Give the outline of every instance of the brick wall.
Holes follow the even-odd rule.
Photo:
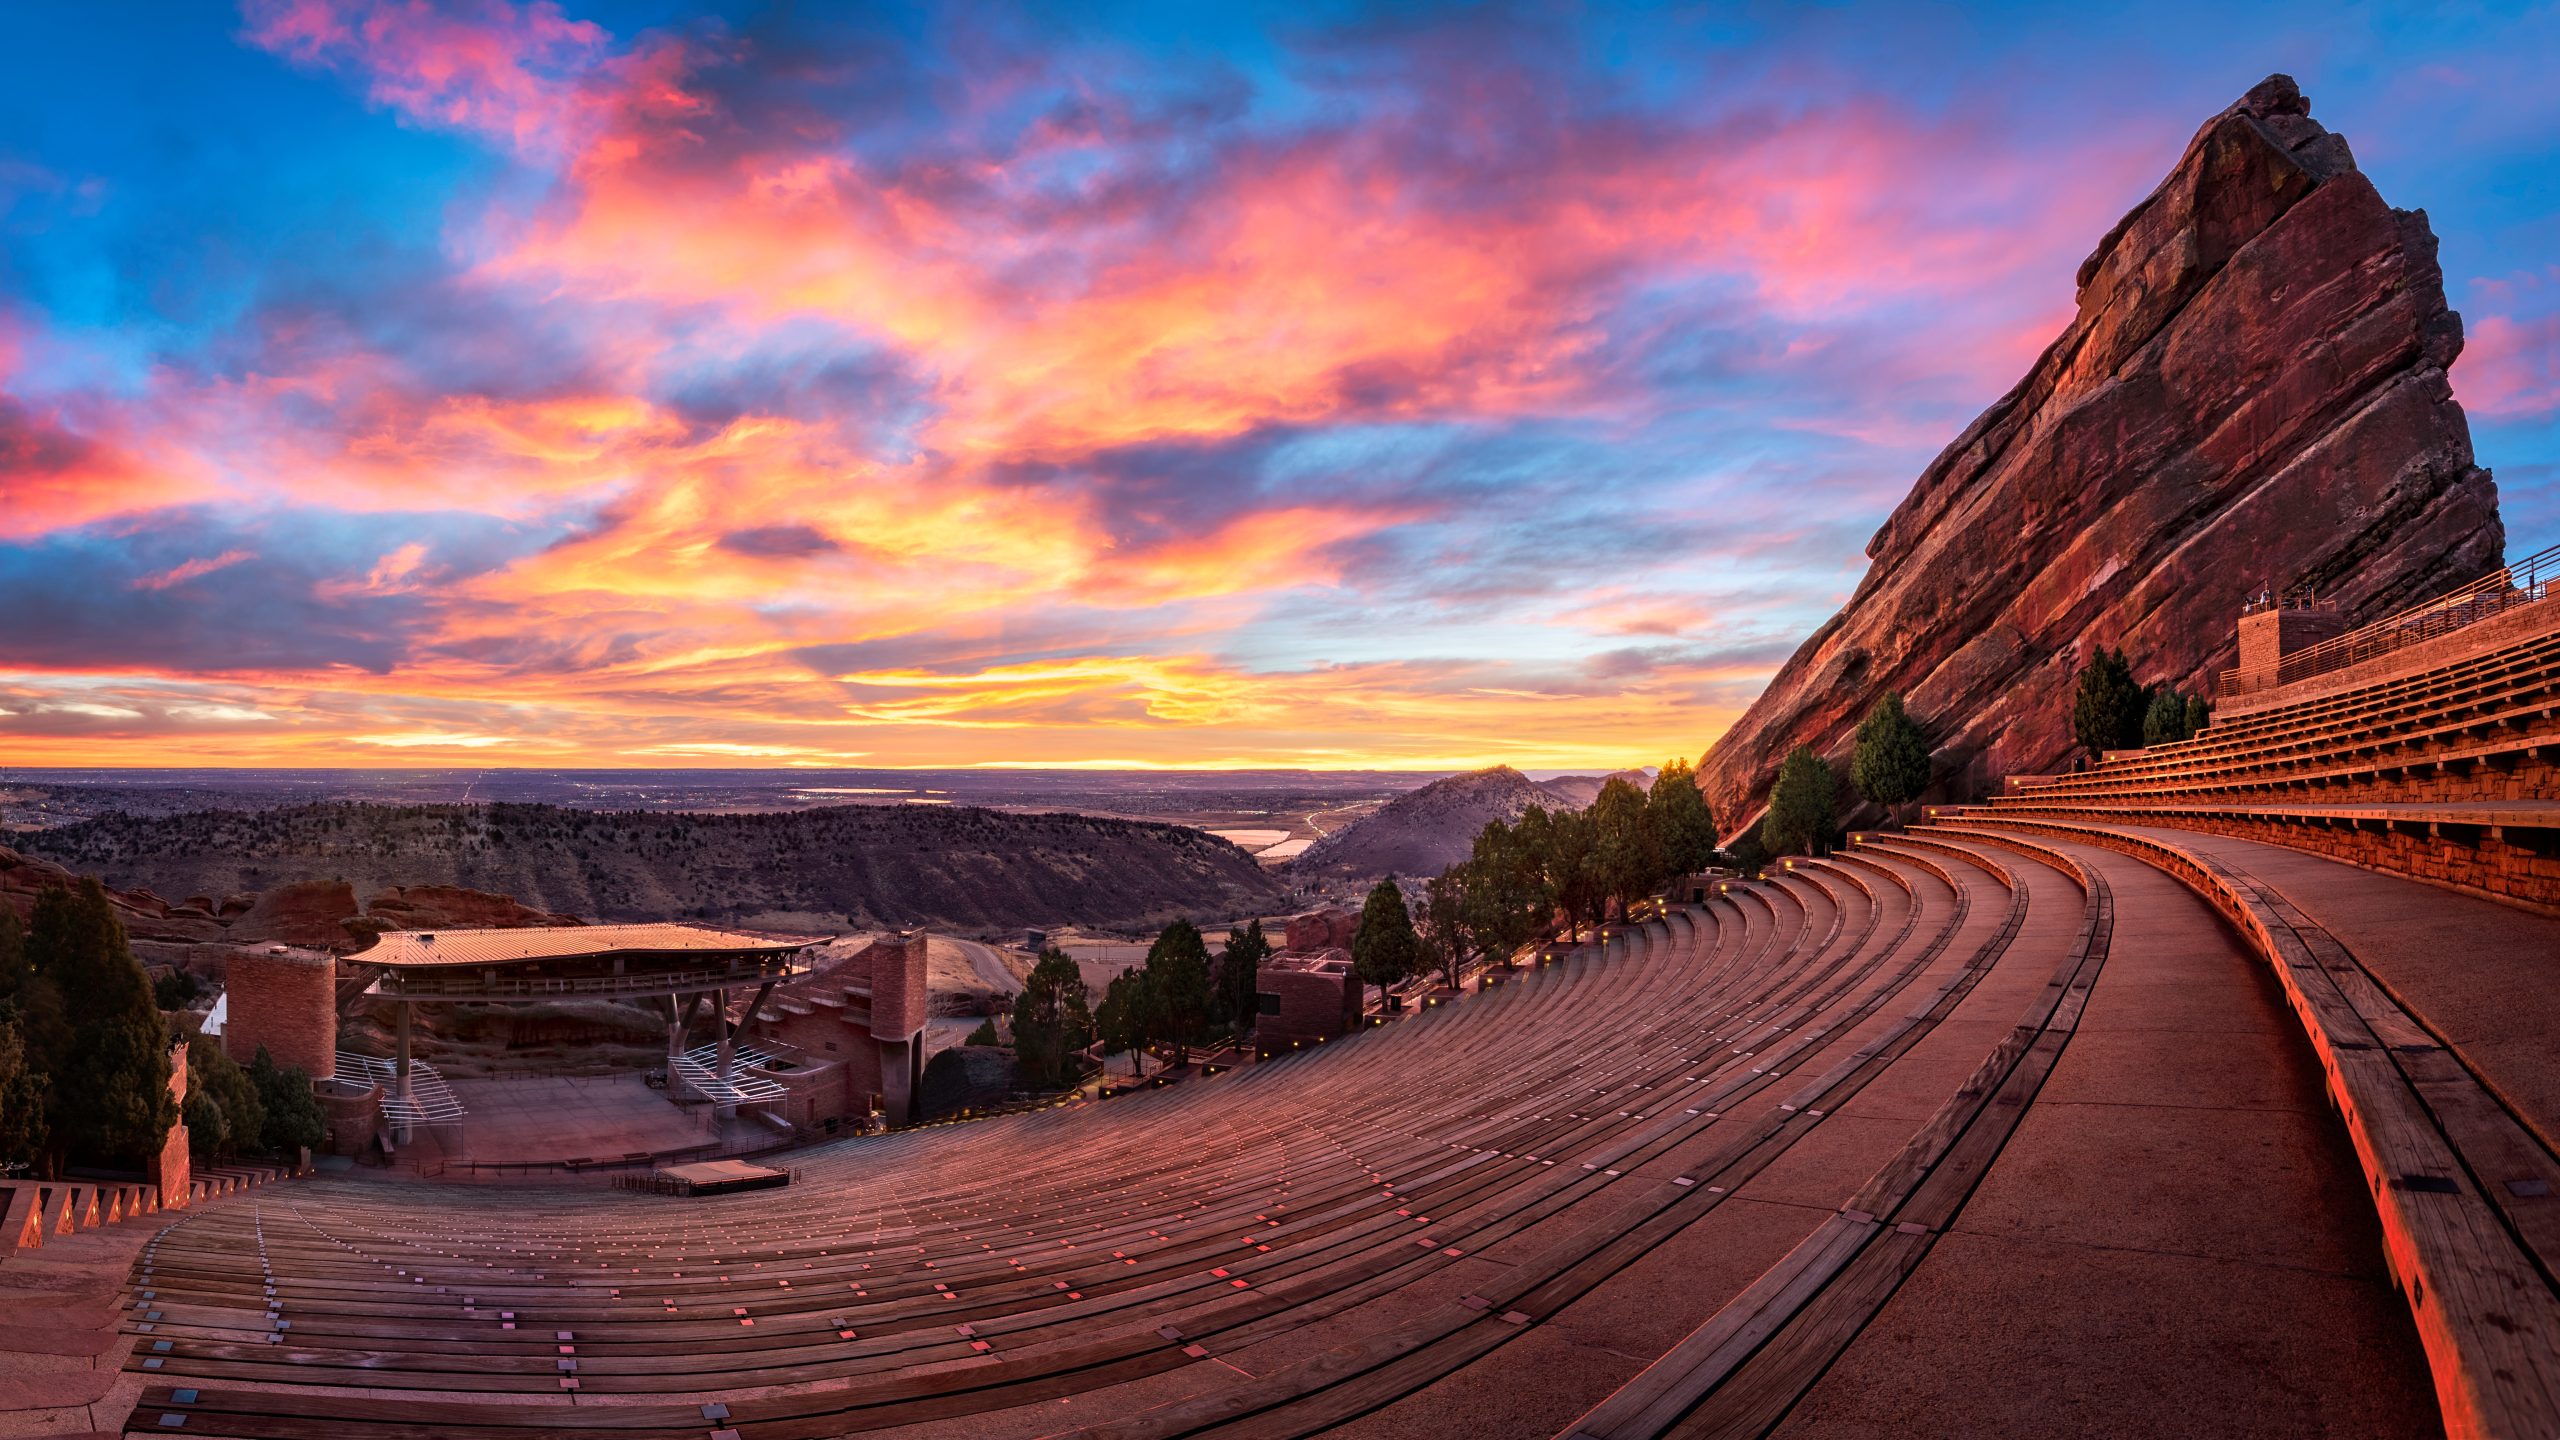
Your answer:
[[[1277,958],[1263,967],[1256,979],[1263,1012],[1258,1016],[1254,1032],[1259,1053],[1266,1056],[1283,1054],[1349,1033],[1360,1017],[1360,986],[1345,965],[1340,975],[1291,963],[1291,958]],[[1348,960],[1337,948],[1325,953],[1338,960]]]
[[[873,1035],[880,1040],[901,1040],[922,1031],[929,1013],[926,980],[927,938],[922,931],[885,937],[871,946],[871,1027]]]
[[[232,953],[227,964],[227,1017],[223,1037],[225,1053],[240,1064],[248,1064],[262,1044],[279,1065],[302,1067],[316,1080],[333,1076],[337,1029],[334,960],[325,952],[294,948],[279,956],[267,948],[243,948]]]
[[[172,1125],[155,1163],[152,1178],[160,1189],[162,1208],[184,1208],[188,1202],[191,1177],[190,1139],[187,1127],[181,1119]],[[169,1059],[171,1067],[170,1094],[182,1117],[188,1089],[187,1050],[182,1042],[171,1047]]]

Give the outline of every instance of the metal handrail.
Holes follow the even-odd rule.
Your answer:
[[[2352,666],[2467,627],[2505,612],[2555,597],[2554,582],[2560,580],[2560,545],[2555,545],[2490,572],[2451,591],[2280,659],[2272,686],[2281,686]],[[2238,667],[2220,672],[2218,694],[2240,694]]]

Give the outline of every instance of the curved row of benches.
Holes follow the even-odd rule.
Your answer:
[[[283,1204],[179,1227],[145,1253],[137,1274],[135,1365],[161,1381],[135,1411],[138,1428],[269,1435],[394,1431],[426,1420],[529,1433],[564,1425],[701,1433],[702,1409],[645,1397],[714,1394],[743,1434],[811,1434],[1005,1410],[1178,1375],[1177,1394],[1111,1428],[1171,1434],[1251,1413],[1276,1431],[1305,1432],[1427,1386],[1610,1280],[1658,1238],[1692,1223],[1822,1120],[1822,1100],[1890,1061],[1861,1030],[1925,1033],[1891,1005],[1934,972],[1990,875],[1964,866],[1864,858],[1802,868],[1326,1053],[1087,1108],[849,1143],[805,1158],[787,1206],[750,1196],[676,1209],[616,1196],[401,1190],[363,1181],[321,1185]],[[1249,1380],[1217,1359],[1310,1350]],[[484,1402],[383,1402],[382,1390],[480,1393]],[[1429,1301],[1428,1318],[1378,1327],[1369,1311]]]
[[[924,1425],[974,1435],[1296,1436],[1332,1431],[1518,1434],[1760,1433],[1781,1425],[1931,1254],[2017,1130],[2078,1025],[2117,928],[2106,879],[2080,862],[1981,836],[1918,835],[1781,871],[1373,1033],[1308,1054],[1085,1107],[846,1142],[801,1156],[792,1190],[679,1204],[617,1193],[435,1188],[346,1178],[172,1226],[136,1263],[128,1366],[144,1380],[130,1432],[272,1437],[596,1434],[810,1438]]]

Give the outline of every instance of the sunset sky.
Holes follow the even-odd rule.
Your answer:
[[[2560,538],[2560,11],[2176,5],[2005,8],[1736,6],[1696,12],[1280,5],[885,8],[250,0],[247,5],[18,5],[0,47],[0,764],[625,765],[1217,764],[1402,768],[1622,766],[1698,754],[1858,580],[1865,541],[1936,449],[2013,381],[2069,316],[2073,268],[2213,113],[2271,70],[2291,71],[2392,202],[2429,211],[2471,347],[2454,374],[2519,555]]]

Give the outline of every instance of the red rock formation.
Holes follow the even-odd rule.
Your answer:
[[[361,914],[353,888],[345,881],[305,881],[225,899],[219,905],[200,895],[174,906],[145,889],[107,892],[139,954],[146,962],[180,964],[218,974],[225,949],[235,945],[279,943],[345,950],[390,929],[483,928],[582,924],[578,917],[540,911],[506,896],[449,886],[386,887]],[[27,919],[37,894],[49,886],[77,887],[80,877],[62,866],[0,847],[0,905]],[[199,944],[218,948],[195,955],[189,952]]]
[[[1844,761],[1859,717],[1884,689],[1899,689],[1931,735],[1940,797],[1978,792],[2004,775],[2063,769],[2076,751],[2068,722],[2074,669],[2091,646],[2123,646],[2141,679],[2200,690],[2233,658],[2234,625],[2246,594],[2308,582],[2363,620],[2497,565],[2505,543],[2491,477],[2474,464],[2467,424],[2445,376],[2462,343],[2423,212],[2392,210],[2357,169],[2343,139],[2316,124],[2292,79],[2275,75],[2200,130],[2169,177],[2109,233],[2079,270],[2078,315],[2016,387],[1979,417],[1931,464],[1867,548],[1873,564],[1847,607],[1813,634],[1702,763],[1699,781],[1726,825],[1756,822],[1783,754],[1799,743]]]
[[[539,910],[506,896],[448,885],[389,886],[374,896],[366,908],[368,915],[388,922],[386,928],[408,930],[447,928],[514,928],[584,924],[578,917]]]

